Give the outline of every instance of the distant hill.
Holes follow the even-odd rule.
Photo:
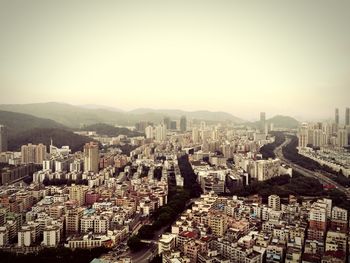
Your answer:
[[[102,109],[112,111],[119,112],[123,112],[123,110],[116,108],[102,105],[92,104],[85,104],[83,105],[79,105],[77,106],[82,108],[89,109]]]
[[[178,118],[184,114],[189,119],[195,119],[213,121],[226,121],[226,120],[239,123],[243,122],[242,120],[230,114],[223,112],[197,111],[191,112],[176,110],[164,110],[140,109],[128,112],[119,112],[114,110],[87,108],[62,103],[52,102],[47,103],[23,104],[7,104],[0,105],[0,110],[10,111],[14,112],[30,114],[37,117],[50,119],[72,128],[79,128],[83,125],[89,125],[99,123],[127,125],[132,125],[139,121],[143,120],[144,121],[159,122],[166,116],[173,118]]]
[[[91,139],[87,137],[74,134],[68,127],[49,119],[39,118],[31,115],[5,111],[0,111],[0,124],[6,125],[8,129],[8,142],[9,150],[14,151],[20,150],[21,145],[29,143],[43,143],[48,146],[52,137],[55,146],[69,145],[73,151],[82,150],[83,144],[90,141]]]
[[[84,127],[80,130],[90,131],[94,131],[98,133],[99,135],[116,136],[121,135],[125,135],[129,137],[135,137],[143,135],[144,134],[134,131],[132,131],[126,128],[114,127],[114,126],[102,123],[97,123],[99,124],[95,124]]]
[[[136,114],[157,114],[165,116],[167,116],[175,118],[180,118],[181,116],[185,116],[189,119],[205,120],[212,121],[231,121],[237,123],[242,123],[245,121],[228,113],[224,112],[199,111],[186,111],[171,109],[160,109],[158,110],[156,109],[140,108],[130,111],[129,112],[129,113]]]
[[[269,124],[272,123],[273,123],[274,127],[279,128],[286,128],[290,129],[297,128],[299,125],[299,121],[294,118],[293,117],[280,115],[277,115],[265,121]],[[260,121],[257,121],[252,123],[250,124],[256,127],[259,127],[260,123]]]
[[[25,114],[13,112],[3,111],[0,110],[0,124],[4,124],[6,127],[7,125],[9,137],[13,136],[17,134],[31,129],[38,128],[57,128],[63,129],[67,128],[63,125],[52,120],[48,119],[39,118],[28,114]]]
[[[92,140],[88,137],[75,134],[71,131],[55,128],[36,128],[34,129],[28,130],[17,134],[9,138],[9,150],[16,151],[20,150],[21,145],[28,144],[26,143],[31,143],[35,144],[42,143],[49,147],[50,141],[52,139],[55,146],[61,147],[62,146],[69,145],[73,152],[82,150],[84,144]]]
[[[273,123],[274,125],[274,127],[283,128],[297,128],[299,125],[299,121],[294,118],[289,116],[277,115],[267,120],[268,123]]]

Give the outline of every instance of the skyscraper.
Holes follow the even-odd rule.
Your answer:
[[[350,125],[350,108],[346,108],[345,117],[345,125],[348,126]]]
[[[37,164],[43,164],[43,161],[46,160],[47,151],[46,146],[42,144],[34,145],[29,143],[28,145],[22,145],[21,148],[21,152],[22,164],[34,163]]]
[[[187,129],[187,120],[185,116],[182,116],[180,120],[180,130],[181,132],[185,132]]]
[[[171,122],[169,117],[164,117],[163,122],[167,129],[170,129],[170,122]]]
[[[164,141],[166,140],[167,130],[165,125],[163,124],[158,125],[155,129],[155,140],[158,141]]]
[[[266,121],[266,113],[264,112],[260,112],[260,128],[261,132],[264,132],[265,131]]]
[[[337,146],[342,147],[348,146],[348,134],[346,129],[340,129],[338,130],[337,139]]]
[[[7,134],[7,130],[6,126],[2,125],[0,125],[0,152],[6,152],[7,150],[7,139],[8,141]]]
[[[84,171],[86,172],[91,171],[97,173],[99,170],[99,147],[98,143],[94,142],[89,142],[91,143],[86,143],[84,147]]]
[[[339,124],[339,110],[337,107],[335,110],[335,122],[338,126]]]

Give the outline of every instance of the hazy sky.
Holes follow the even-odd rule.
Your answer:
[[[247,119],[258,117],[258,111],[266,111],[268,117],[276,113],[288,114],[293,116],[322,117],[333,116],[334,109],[337,105],[343,118],[344,107],[350,105],[350,0],[299,0],[281,1],[259,0],[223,1],[219,0],[179,1],[145,1],[102,1],[63,1],[0,0],[0,103],[22,103],[56,101],[78,104],[103,104],[127,110],[141,107],[164,108],[177,108],[187,110],[205,109],[226,111]]]

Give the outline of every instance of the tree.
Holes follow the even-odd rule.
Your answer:
[[[140,239],[140,238],[134,235],[132,236],[128,239],[127,244],[132,251],[137,251],[141,249],[142,248],[142,244],[143,244]]]

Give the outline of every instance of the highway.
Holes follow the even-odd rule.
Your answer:
[[[350,198],[350,194],[349,189],[339,184],[328,177],[320,171],[317,172],[309,170],[305,168],[293,163],[285,158],[284,157],[282,150],[283,147],[290,143],[291,139],[290,138],[286,138],[286,140],[279,146],[274,150],[275,155],[283,162],[288,165],[294,170],[298,172],[304,176],[318,179],[321,183],[334,185],[338,190],[342,191],[346,195],[348,199]]]

